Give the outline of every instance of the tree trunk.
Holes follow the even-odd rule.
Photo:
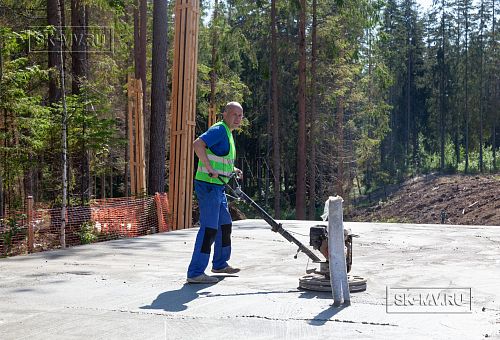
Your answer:
[[[465,119],[465,168],[464,172],[467,173],[469,172],[469,123],[468,100],[468,27],[468,0],[466,0],[465,3],[464,13],[465,15],[465,75],[464,79],[465,85],[464,83],[465,91],[465,109],[464,113]]]
[[[140,78],[142,82],[143,94],[143,110],[144,116],[146,116],[147,108],[147,101],[146,88],[147,90],[146,74],[147,74],[146,70],[147,34],[147,0],[140,0],[140,21],[139,19],[140,27],[140,60],[139,58],[140,66]],[[166,21],[164,16],[163,20]],[[166,11],[164,11],[164,12],[166,16]]]
[[[306,107],[305,97],[306,75],[306,49],[305,42],[306,0],[300,0],[299,29],[299,72],[298,95],[298,135],[297,158],[296,201],[296,218],[300,220],[305,219],[305,205],[306,187],[305,183],[306,171]]]
[[[0,168],[0,219],[4,217],[4,202],[3,183],[3,179],[2,175],[4,170],[3,168],[4,167]],[[0,37],[0,83],[1,83],[3,76],[3,40],[1,36]],[[0,153],[0,158],[1,164],[5,164],[5,157],[3,152]],[[4,126],[6,126],[6,122],[4,120]],[[4,146],[5,148],[5,145],[1,145]]]
[[[28,152],[28,157],[29,161],[27,167],[24,171],[24,190],[25,196],[22,198],[24,199],[28,196],[33,196],[33,176],[35,169],[34,170],[35,165],[32,152]]]
[[[338,145],[337,156],[338,160],[337,164],[337,186],[336,191],[338,196],[344,197],[344,187],[345,181],[344,166],[344,131],[343,127],[344,121],[344,98],[339,96],[337,107],[337,133]]]
[[[82,85],[85,81],[87,77],[87,28],[85,27],[87,20],[87,16],[88,8],[84,4],[82,0],[71,0],[71,14],[72,36],[72,49],[71,53],[72,61],[72,93],[76,95],[81,94]]]
[[[272,0],[271,3],[271,90],[272,112],[272,120],[273,152],[273,172],[274,176],[273,180],[274,202],[274,211],[275,217],[279,219],[281,215],[280,202],[280,176],[281,172],[280,165],[280,118],[278,108],[278,95],[277,52],[277,43],[276,20],[276,10],[275,6],[276,0]]]
[[[135,79],[141,78],[141,67],[142,65],[140,59],[140,54],[141,56],[140,50],[141,46],[140,45],[140,25],[139,0],[135,0],[134,7],[134,63]]]
[[[411,68],[412,64],[412,46],[410,42],[411,38],[411,26],[408,31],[408,42],[407,71],[406,98],[406,126],[405,133],[406,131],[405,142],[406,149],[405,154],[405,158],[406,166],[408,167],[410,163],[409,160],[410,131],[411,104],[411,86],[412,82],[411,80],[412,72]]]
[[[135,0],[134,13],[134,52],[135,74],[135,79],[141,79],[143,94],[143,121],[148,122],[149,117],[147,109],[147,97],[146,93],[147,88],[146,79],[146,59],[147,37],[147,0]],[[149,143],[149,134],[144,131],[143,132],[145,142],[145,152],[146,172],[149,173],[149,148],[147,144]],[[145,122],[144,126],[150,127]]]
[[[4,196],[3,185],[3,181],[1,173],[0,174],[0,219],[4,217]]]
[[[460,95],[458,95],[456,102],[458,103],[454,106],[457,108],[457,112],[453,115],[455,123],[454,130],[455,130],[454,134],[455,158],[456,163],[455,168],[457,171],[460,161],[460,123],[462,115],[460,110],[461,110],[462,105],[460,105]],[[457,2],[457,35],[455,45],[456,43],[457,53],[455,60],[455,72],[458,76],[459,73],[460,57],[460,42],[461,38],[460,33],[461,35],[460,26],[460,7]]]
[[[129,163],[130,159],[129,150],[129,141],[127,137],[127,133],[129,126],[132,122],[129,122],[128,117],[128,95],[125,93],[123,97],[124,102],[125,122],[124,133],[124,137],[127,141],[124,148],[124,196],[129,198],[129,178],[130,174]],[[125,68],[129,70],[131,61],[134,60],[135,55],[134,50],[135,45],[129,40],[127,42],[127,48],[129,52],[129,58],[125,62]],[[129,13],[135,13],[131,6],[130,2],[126,7],[124,18],[126,25],[130,25],[130,17]],[[128,74],[126,74],[124,78],[124,82],[127,83],[128,81]],[[133,22],[134,32],[134,40],[135,38],[135,22]],[[132,16],[132,21],[134,21],[134,16]]]
[[[59,47],[57,43],[56,38],[57,34],[53,34],[49,36],[48,43],[48,68],[55,70],[49,73],[49,103],[51,104],[55,103],[59,101],[61,97],[61,89],[57,81],[58,75],[57,71],[60,67],[60,60],[57,50]],[[51,25],[57,28],[60,24],[58,20],[58,0],[48,0],[47,3],[47,13],[48,25]],[[61,2],[64,0],[59,0]]]
[[[138,79],[141,79],[143,95],[143,125],[144,129],[142,133],[144,137],[144,159],[146,167],[145,172],[147,175],[149,172],[149,128],[150,114],[148,105],[147,86],[147,14],[147,0],[139,0],[139,53],[138,58],[139,66],[139,75]],[[146,184],[150,180],[146,177]]]
[[[153,11],[153,37],[151,103],[150,140],[150,147],[148,193],[153,196],[156,192],[161,193],[165,191],[165,172],[166,152],[165,148],[166,134],[167,67],[167,44],[168,30],[166,17],[168,5],[167,0],[155,0]]]
[[[86,26],[88,21],[88,9],[82,0],[71,0],[71,14],[72,36],[72,49],[71,53],[72,61],[72,94],[77,95],[82,95],[82,87],[87,77],[88,72],[87,51],[87,30]],[[80,172],[81,176],[80,181],[80,186],[81,204],[84,205],[90,198],[90,162],[88,149],[85,140],[87,127],[85,121],[82,125],[82,138],[80,146]]]
[[[495,172],[497,171],[496,154],[496,128],[498,120],[498,109],[499,105],[498,96],[498,75],[492,79],[494,79],[493,86],[493,107],[497,109],[492,110],[493,115],[492,128],[492,143],[493,156],[492,154],[493,162],[493,168]],[[492,55],[496,57],[496,43],[497,45],[495,26],[496,21],[495,20],[495,1],[493,1],[492,4]],[[498,70],[498,58],[494,58],[493,61],[494,65],[494,69]]]
[[[112,198],[113,198],[113,183],[114,179],[113,174],[113,167],[111,164],[110,169],[110,171],[109,186],[110,187],[109,192],[109,197]],[[113,160],[111,156],[112,165],[113,164]]]
[[[445,116],[444,107],[445,95],[444,91],[445,85],[444,73],[445,69],[445,4],[444,0],[442,1],[441,35],[442,43],[440,51],[438,52],[438,56],[440,75],[440,81],[439,85],[440,91],[440,99],[439,103],[440,107],[440,170],[442,174],[444,172],[445,164]]]
[[[61,59],[59,55],[59,50],[60,46],[64,46],[59,41],[59,31],[58,27],[65,24],[64,17],[60,17],[59,7],[59,3],[62,9],[61,12],[64,12],[64,0],[47,0],[47,22],[56,28],[55,32],[49,36],[47,49],[48,53],[48,68],[52,70],[48,74],[49,80],[48,105],[53,107],[55,103],[60,102],[62,95],[61,85],[59,81],[60,77]],[[60,172],[60,159],[57,153],[47,153],[49,169],[50,178],[56,178]],[[50,136],[49,141],[49,145],[50,149],[55,150],[57,143],[57,133],[53,132]],[[50,199],[55,202],[56,194],[54,191],[50,191]]]
[[[484,14],[484,4],[481,0],[480,11],[480,34],[479,38],[480,42],[480,78],[479,91],[480,95],[479,100],[479,110],[480,108],[479,117],[480,122],[479,137],[479,169],[482,174],[484,170],[483,163],[483,122],[484,106],[485,98],[483,98],[483,56],[484,52],[483,41]]]
[[[129,150],[129,145],[127,144],[131,142],[127,139],[128,142],[125,146],[124,157],[124,163],[125,161],[124,168],[124,195],[125,197],[129,197],[129,178],[130,174],[129,163],[130,159]],[[129,122],[128,115],[128,99],[125,99],[125,103],[126,103],[124,112],[126,112],[125,117],[125,131],[128,131],[128,127],[131,122]]]
[[[67,112],[65,90],[65,69],[63,51],[63,43],[62,38],[63,32],[60,24],[58,28],[59,42],[59,71],[61,87],[62,115],[62,120],[61,124],[62,130],[62,180],[61,215],[60,238],[60,244],[61,248],[65,248],[66,246],[65,227],[66,228],[67,217],[66,215],[68,195],[67,194],[68,184],[67,147],[68,146],[67,139]],[[57,15],[58,19],[57,21],[62,23],[62,17],[63,9],[61,5],[63,0],[59,0]]]
[[[211,61],[210,82],[210,102],[209,113],[208,126],[213,125],[216,121],[216,88],[217,74],[216,70],[217,64],[218,34],[217,26],[218,8],[218,0],[215,0],[214,7],[212,23],[212,32]]]
[[[101,178],[101,199],[105,199],[106,197],[106,174],[104,171],[101,175],[100,180]]]
[[[310,122],[311,126],[310,131],[310,159],[309,163],[310,167],[309,204],[309,211],[308,218],[311,220],[315,220],[316,206],[316,132],[317,128],[316,119],[316,72],[317,50],[317,0],[313,0],[312,7],[312,32],[311,61],[311,101]]]

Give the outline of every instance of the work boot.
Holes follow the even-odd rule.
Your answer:
[[[241,270],[238,268],[234,268],[228,265],[224,268],[220,269],[214,269],[214,267],[211,271],[214,273],[220,273],[231,274],[235,274],[239,272]]]
[[[219,279],[215,277],[209,276],[204,273],[200,275],[195,277],[189,278],[188,276],[187,281],[188,283],[205,284],[210,284],[219,282]]]

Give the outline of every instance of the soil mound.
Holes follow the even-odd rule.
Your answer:
[[[385,200],[364,208],[356,208],[346,217],[346,221],[396,222],[405,223],[477,225],[491,225],[500,226],[500,176],[496,175],[438,175],[432,174],[411,179],[402,184],[398,189]]]

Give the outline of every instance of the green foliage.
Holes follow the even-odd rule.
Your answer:
[[[492,0],[485,1],[485,11],[462,2],[456,3],[437,2],[429,13],[418,12],[412,1],[378,0],[318,0],[317,5],[316,120],[307,120],[307,132],[315,127],[316,137],[309,143],[316,146],[317,192],[318,202],[330,195],[339,169],[338,151],[343,150],[342,161],[345,166],[345,185],[352,188],[353,178],[358,178],[366,193],[414,174],[438,170],[440,166],[440,137],[445,136],[445,172],[464,171],[466,151],[469,155],[469,171],[478,171],[480,139],[484,148],[483,160],[486,171],[494,171],[492,144],[499,146],[498,134],[492,137],[494,124],[498,131],[498,108],[494,94],[498,84],[497,44],[492,31]],[[55,29],[48,26],[39,33],[26,29],[34,25],[32,13],[43,13],[47,1],[4,0],[0,19],[1,68],[0,73],[0,173],[9,207],[22,206],[22,179],[37,178],[38,198],[58,205],[61,201],[61,102],[47,108],[48,74],[60,82],[58,70],[46,70],[47,57],[46,53],[28,53],[28,40],[43,42],[46,33]],[[254,176],[246,189],[252,196],[264,190],[262,180],[272,163],[271,74],[270,1],[220,0],[217,19],[200,18],[196,109],[197,135],[205,129],[210,99],[211,71],[216,73],[216,111],[220,113],[226,102],[236,100],[243,103],[246,117],[242,128],[236,135],[239,158],[244,156]],[[78,95],[71,94],[71,57],[66,55],[70,204],[78,204],[82,151],[90,152],[91,181],[99,183],[102,176],[113,174],[114,185],[124,191],[125,184],[124,173],[127,99],[124,89],[127,75],[134,72],[134,0],[89,0],[89,24],[113,28],[113,54],[88,54],[87,76]],[[277,63],[281,169],[280,174],[268,174],[280,179],[283,216],[292,218],[295,194],[298,118],[298,27],[299,1],[277,1]],[[165,18],[169,23],[169,40],[168,65],[173,65],[174,5],[172,0]],[[151,2],[148,2],[147,85],[151,79]],[[311,65],[312,7],[307,2],[307,18],[308,73]],[[464,44],[464,10],[469,16],[467,51]],[[310,109],[312,89],[307,78],[307,113]],[[467,117],[469,151],[465,149],[465,123]],[[202,1],[201,13],[208,13],[209,1]],[[339,124],[339,103],[343,103],[343,121]],[[273,199],[272,188],[267,188],[267,203]],[[146,108],[145,123],[147,148],[148,112]],[[444,126],[441,131],[441,108],[444,108]],[[211,61],[215,37],[216,59]],[[339,135],[340,126],[344,134],[342,141]],[[441,27],[444,12],[445,30]],[[496,168],[500,167],[497,151]],[[151,103],[146,95],[146,107]]]
[[[214,23],[213,17],[208,26],[201,26],[199,34],[199,45],[201,46],[198,58],[197,106],[197,110],[200,116],[205,120],[208,115],[208,110],[211,90],[210,85],[210,76],[211,72],[215,72],[216,78],[215,91],[216,112],[221,113],[224,106],[227,102],[234,101],[244,102],[246,97],[251,93],[248,85],[243,82],[241,78],[241,73],[249,60],[255,66],[256,60],[255,53],[251,47],[251,43],[239,27],[231,27],[227,13],[228,9],[223,2],[219,4],[217,19]],[[214,42],[215,37],[216,60],[214,65],[212,65],[212,49]]]
[[[26,214],[17,214],[14,216],[3,219],[0,219],[0,224],[3,228],[3,232],[0,232],[0,237],[3,241],[4,253],[6,256],[10,251],[12,244],[13,238],[22,231],[22,227],[17,222],[26,218]]]
[[[78,230],[77,234],[79,237],[81,245],[82,244],[88,244],[96,242],[98,237],[98,234],[92,221],[87,221],[89,222],[84,222],[81,226],[79,232]]]
[[[457,166],[456,162],[455,147],[452,141],[448,140],[445,144],[445,173],[465,172],[465,150],[461,145],[460,150],[460,157],[461,161]],[[427,152],[424,147],[421,147],[423,161],[422,172],[427,173],[440,170],[440,154],[437,152]],[[494,172],[493,155],[493,151],[491,146],[483,147],[483,157],[484,167],[487,172]],[[474,173],[479,173],[479,152],[474,150],[469,153],[469,172]],[[424,137],[421,135],[419,139],[421,145],[424,145]],[[497,169],[500,163],[497,156]],[[497,150],[497,155],[500,153],[500,147]]]
[[[14,57],[25,48],[25,43],[32,33],[26,32],[16,33],[7,28],[1,28],[0,33],[0,40],[3,44],[2,53],[3,64],[2,75],[0,79],[0,109],[2,113],[5,126],[0,132],[0,139],[4,141],[0,147],[0,152],[3,156],[3,160],[0,164],[0,174],[4,179],[6,185],[10,185],[32,161],[29,156],[42,150],[46,145],[46,138],[51,125],[50,111],[42,103],[42,96],[33,93],[40,84],[47,79],[48,73],[37,65],[30,65],[28,57]]]

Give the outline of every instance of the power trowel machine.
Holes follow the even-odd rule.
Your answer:
[[[232,192],[237,199],[241,199],[250,204],[271,227],[271,230],[280,234],[287,240],[298,246],[297,254],[302,251],[305,254],[315,263],[319,263],[319,269],[317,268],[306,270],[306,274],[299,279],[299,287],[306,290],[323,291],[331,291],[328,246],[328,227],[325,225],[316,225],[311,227],[309,235],[310,237],[309,245],[320,252],[325,259],[323,260],[286,230],[261,207],[247,195],[243,192],[239,183],[236,173],[232,173],[227,184],[221,180],[225,187],[227,192]],[[349,273],[352,267],[352,251],[353,237],[358,236],[353,234],[348,229],[344,229],[344,251],[346,258],[347,273]],[[366,291],[366,279],[358,276],[348,275],[349,292]],[[234,178],[233,186],[229,185]]]

